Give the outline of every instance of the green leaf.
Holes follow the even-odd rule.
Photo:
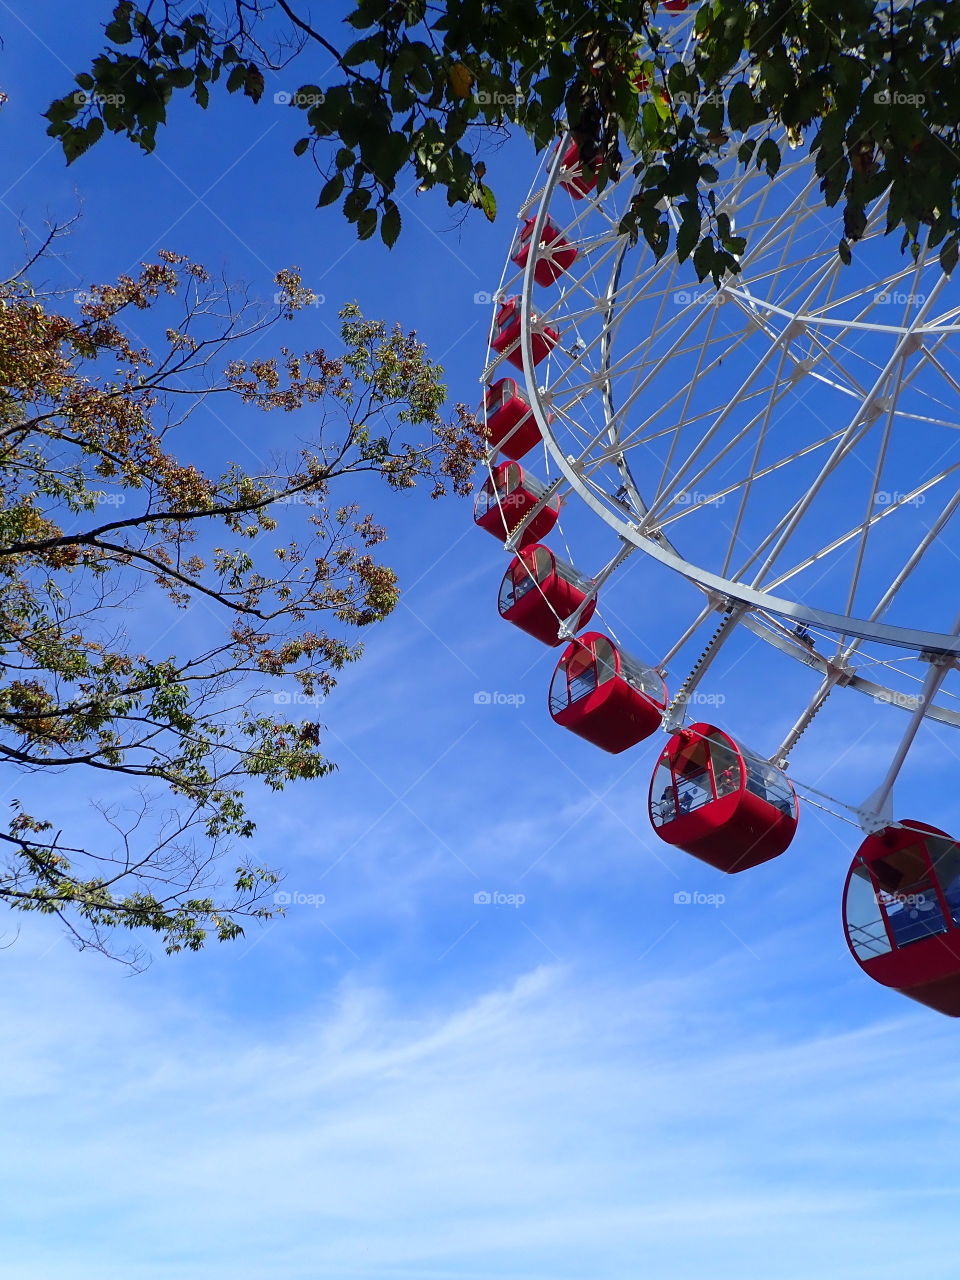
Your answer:
[[[727,114],[731,128],[743,133],[757,121],[757,110],[750,87],[745,81],[738,81],[732,87],[727,98]]]
[[[294,104],[302,109],[307,109],[314,105],[323,104],[325,100],[325,93],[319,86],[311,84],[300,86],[294,96]]]
[[[98,117],[94,117],[83,127],[70,127],[69,131],[64,133],[62,144],[67,163],[71,163],[81,155],[103,135],[104,129],[104,122]]]
[[[685,261],[693,250],[699,239],[699,227],[696,222],[689,221],[681,223],[676,238],[677,257],[679,262]]]
[[[129,43],[133,37],[132,29],[128,21],[119,18],[115,18],[105,26],[104,33],[107,40],[118,45]]]
[[[497,207],[494,193],[490,187],[485,184],[481,183],[479,189],[479,204],[489,222],[494,222],[496,218]]]
[[[372,193],[368,188],[355,187],[348,192],[342,209],[350,222],[358,221],[361,214],[370,204]],[[360,170],[355,170],[355,177],[359,174]]]
[[[302,156],[307,150],[310,144],[310,137],[305,137],[300,139],[294,144],[293,151],[296,156]]]
[[[189,67],[176,67],[167,71],[165,75],[167,82],[177,88],[183,88],[188,87],[193,83],[195,76],[194,71]]]
[[[359,216],[357,220],[357,229],[358,239],[363,240],[369,239],[374,233],[377,227],[377,213],[375,209],[365,209]]]
[[[838,244],[838,254],[841,260],[844,265],[850,265],[852,261],[852,253],[849,245],[846,239],[841,238]]]
[[[226,82],[226,88],[229,93],[233,93],[242,90],[246,82],[247,68],[243,65],[235,65],[228,76]]]
[[[393,202],[389,202],[386,207],[381,220],[380,229],[381,238],[387,247],[392,247],[399,235],[401,228],[401,219],[399,210]]]
[[[265,89],[265,81],[262,72],[253,62],[247,65],[243,88],[243,93],[255,102],[259,102]]]
[[[670,118],[672,114],[672,107],[665,95],[662,86],[655,82],[651,88],[651,94],[654,107],[658,117],[664,121]]]
[[[703,281],[712,270],[715,254],[715,249],[711,236],[706,236],[698,244],[693,256],[693,263],[699,281]]]
[[[344,188],[344,176],[339,172],[327,181],[321,191],[317,201],[317,207],[323,207],[332,203],[338,199]]]
[[[764,166],[769,177],[775,177],[780,167],[781,161],[781,154],[779,148],[772,138],[765,138],[758,147],[756,154],[756,164],[757,168]]]
[[[343,56],[343,63],[347,66],[356,66],[367,61],[373,61],[379,68],[385,65],[384,35],[379,32],[356,42],[347,49]]]

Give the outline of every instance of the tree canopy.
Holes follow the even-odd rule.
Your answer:
[[[318,204],[340,204],[361,239],[379,233],[392,246],[402,227],[396,184],[411,175],[420,189],[440,187],[452,205],[476,206],[493,219],[497,200],[487,177],[486,143],[510,124],[526,131],[541,150],[568,127],[602,184],[623,165],[618,139],[623,136],[636,162],[639,189],[623,229],[645,239],[659,257],[673,249],[682,260],[692,255],[700,279],[735,273],[744,242],[709,199],[718,158],[735,149],[739,162],[777,175],[784,145],[810,145],[826,206],[837,208],[838,250],[845,261],[864,230],[867,207],[888,191],[887,230],[901,232],[901,251],[938,246],[945,270],[953,270],[960,245],[960,82],[955,73],[960,6],[941,0],[710,0],[695,6],[692,40],[672,40],[684,0],[501,0],[359,0],[341,24],[290,0],[225,5],[220,17],[193,2],[138,5],[120,0],[105,27],[106,47],[48,112],[49,128],[71,162],[107,132],[124,133],[147,151],[155,146],[173,94],[187,94],[202,108],[216,91],[284,102],[295,115],[293,152],[312,156],[323,175]],[[304,70],[296,92],[273,93],[271,87],[293,62]],[[664,214],[666,200],[681,213],[677,232]]]
[[[295,269],[278,273],[276,309],[267,312],[180,255],[162,252],[135,276],[90,286],[78,296],[75,315],[31,288],[23,272],[0,284],[0,758],[21,775],[83,773],[100,816],[65,831],[55,793],[32,787],[29,805],[16,799],[0,841],[0,899],[15,909],[56,914],[81,944],[110,949],[115,928],[154,930],[169,951],[200,948],[209,934],[228,940],[242,931],[242,917],[270,915],[264,896],[278,877],[261,860],[237,862],[224,885],[218,867],[230,843],[255,835],[243,792],[255,780],[273,790],[330,772],[321,723],[289,714],[296,703],[315,707],[362,649],[355,631],[388,616],[399,596],[396,575],[372,551],[387,536],[372,514],[337,496],[342,480],[367,473],[402,491],[428,479],[434,495],[467,492],[481,447],[475,419],[461,404],[445,417],[442,375],[414,334],[365,318],[354,304],[340,310],[342,351],[277,349],[273,355],[239,357],[312,299]],[[220,471],[201,470],[193,423],[213,407],[236,420],[238,413],[301,411],[309,438],[294,456],[255,474],[225,458]],[[203,618],[183,645],[175,623],[192,609]],[[210,432],[205,452],[222,452],[230,437]]]

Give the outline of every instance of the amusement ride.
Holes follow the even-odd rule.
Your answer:
[[[876,201],[850,264],[840,261],[831,215],[821,207],[820,179],[805,145],[788,150],[776,180],[721,153],[711,200],[747,240],[737,271],[715,287],[669,253],[660,259],[619,229],[637,182],[628,160],[602,188],[569,134],[547,155],[519,212],[518,226],[494,305],[482,400],[490,452],[473,519],[511,555],[499,592],[499,615],[535,640],[562,649],[548,692],[549,714],[557,724],[606,752],[623,753],[662,730],[668,735],[649,786],[649,817],[658,838],[724,872],[737,875],[786,853],[797,830],[800,795],[863,828],[843,889],[843,924],[850,951],[867,976],[947,1015],[960,1017],[960,846],[934,825],[894,816],[892,791],[923,724],[960,725],[960,704],[947,683],[960,655],[960,619],[946,584],[957,581],[960,448],[960,299],[933,250],[912,260],[886,238],[884,198]],[[731,637],[746,634],[808,668],[812,689],[781,742],[750,750],[721,725],[690,718],[698,687]],[[866,695],[900,721],[900,738],[868,798],[848,804],[790,777],[790,752],[835,692]],[[692,614],[658,661],[641,662],[598,622],[604,590],[634,560],[647,557],[694,588]],[[608,560],[578,568],[549,544],[574,506],[590,512],[613,537]],[[679,50],[691,37],[691,14],[682,0],[671,0],[668,39]],[[673,675],[693,644],[695,659]]]

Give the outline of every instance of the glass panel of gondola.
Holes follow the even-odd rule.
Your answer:
[[[893,948],[881,904],[881,892],[873,879],[867,866],[861,861],[851,877],[845,903],[845,920],[848,937],[857,957],[867,959],[889,953]]]

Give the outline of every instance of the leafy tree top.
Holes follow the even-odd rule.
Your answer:
[[[717,219],[707,197],[719,156],[735,149],[741,162],[777,174],[783,141],[810,144],[826,206],[843,205],[836,229],[843,258],[863,231],[868,204],[889,192],[888,231],[901,230],[903,249],[940,246],[943,266],[952,271],[960,242],[960,82],[955,73],[960,6],[938,0],[708,0],[696,6],[690,42],[671,40],[681,15],[652,0],[506,0],[359,0],[342,25],[317,16],[293,0],[225,6],[220,18],[189,3],[139,4],[119,0],[105,29],[107,46],[46,115],[70,162],[108,131],[121,132],[151,151],[173,94],[186,93],[203,108],[216,88],[261,102],[271,73],[310,59],[335,71],[286,95],[298,125],[294,152],[311,155],[324,175],[318,204],[339,202],[361,239],[379,233],[392,246],[401,228],[395,189],[402,175],[413,174],[420,189],[442,188],[450,203],[476,206],[492,219],[497,206],[483,157],[485,141],[516,124],[542,149],[568,126],[603,181],[621,165],[618,140],[622,135],[638,162],[639,194],[625,220],[625,231],[644,236],[656,254],[693,255],[698,276],[719,279],[735,269],[741,242]],[[680,206],[684,225],[676,235],[662,213],[665,198]]]

